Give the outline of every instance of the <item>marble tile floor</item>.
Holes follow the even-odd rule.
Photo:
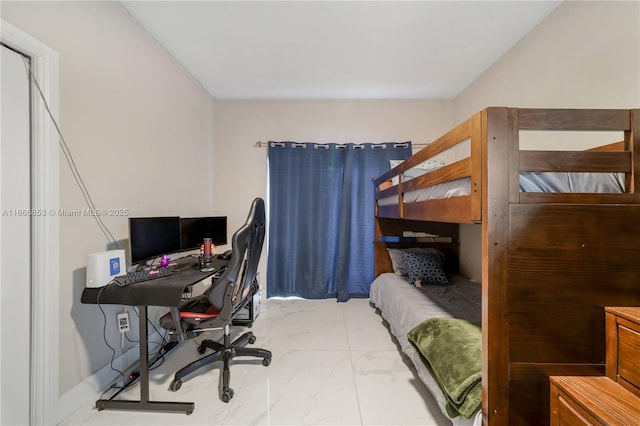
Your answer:
[[[196,402],[193,414],[119,411],[113,410],[96,411],[92,399],[63,421],[61,425],[397,425],[419,425],[448,426],[452,423],[442,414],[408,361],[399,351],[398,346],[380,315],[369,304],[368,299],[353,299],[345,303],[337,303],[335,299],[319,300],[269,300],[262,303],[260,314],[251,329],[258,338],[253,346],[272,350],[273,357],[271,365],[265,368],[259,359],[237,358],[231,367],[231,384],[236,396],[227,404],[219,399],[220,363],[215,363],[186,378],[178,392],[169,392],[168,387],[176,370],[199,356],[194,341],[183,342],[168,354],[163,364],[150,372],[150,400]],[[118,399],[138,399],[140,390],[138,383],[118,395]],[[234,336],[244,332],[246,328],[234,327],[231,332]],[[216,332],[206,338],[218,338],[222,332]]]

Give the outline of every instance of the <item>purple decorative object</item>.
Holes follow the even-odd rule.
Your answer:
[[[160,259],[160,266],[164,268],[167,268],[169,265],[171,260],[169,256],[167,255],[163,255]]]

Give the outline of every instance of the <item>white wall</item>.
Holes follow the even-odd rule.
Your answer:
[[[571,108],[640,108],[640,2],[608,2],[568,1],[562,4],[480,77],[462,92],[455,100],[455,122],[461,122],[476,112],[488,106]],[[463,271],[466,275],[480,279],[481,275],[480,242],[480,226],[465,225],[461,227]]]
[[[164,215],[209,215],[213,210],[212,183],[213,101],[206,91],[139,25],[118,2],[3,2],[1,12],[4,19],[58,51],[60,56],[60,125],[81,175],[97,207],[129,209],[129,216]],[[96,306],[80,304],[80,295],[85,284],[86,254],[111,248],[91,217],[61,217],[60,268],[60,370],[59,387],[61,396],[109,363],[111,355],[102,338],[103,318]],[[65,161],[61,156],[60,203],[63,209],[82,209],[86,206]],[[121,245],[125,245],[128,232],[126,216],[104,218],[104,222]],[[115,307],[105,307],[108,319],[107,337],[119,351],[120,337],[115,328]]]
[[[224,209],[220,212],[229,216],[229,227],[234,230],[244,222],[251,200],[257,196],[266,197],[266,165],[267,149],[253,147],[257,141],[370,142],[404,141],[410,140],[414,143],[426,143],[438,137],[453,125],[453,110],[451,101],[379,100],[321,100],[295,101],[216,101],[215,126],[214,195],[216,199],[224,200]],[[266,285],[266,262],[262,261],[261,266],[262,286]]]

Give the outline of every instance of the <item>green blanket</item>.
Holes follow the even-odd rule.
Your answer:
[[[422,322],[409,332],[407,336],[409,340],[419,352],[424,363],[430,370],[446,396],[447,402],[446,406],[447,414],[452,418],[462,415],[469,419],[480,406],[482,397],[481,380],[482,363],[481,358],[482,337],[480,328],[476,325],[465,320],[448,318],[434,318]]]

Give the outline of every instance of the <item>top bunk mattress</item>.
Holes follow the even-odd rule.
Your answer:
[[[625,173],[585,173],[521,172],[519,179],[520,192],[572,193],[625,193]],[[404,203],[410,203],[470,195],[470,178],[463,178],[454,180],[404,193]],[[378,206],[384,206],[398,204],[398,196],[395,195],[378,200]]]

